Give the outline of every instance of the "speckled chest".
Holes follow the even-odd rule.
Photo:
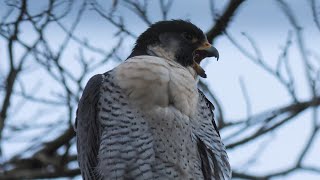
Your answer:
[[[153,166],[156,177],[167,177],[164,179],[188,179],[191,177],[198,177],[201,179],[201,173],[196,146],[192,139],[193,126],[193,122],[196,118],[199,94],[196,85],[195,72],[191,69],[183,67],[175,62],[156,57],[148,56],[138,56],[128,60],[115,69],[115,79],[121,89],[125,91],[130,102],[134,107],[144,114],[143,119],[147,122],[149,129],[153,135],[155,155],[156,162]]]

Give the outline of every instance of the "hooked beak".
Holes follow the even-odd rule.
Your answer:
[[[202,60],[207,57],[216,57],[218,61],[219,57],[219,53],[218,50],[214,47],[207,41],[206,41],[198,48],[193,52],[193,57],[194,63],[193,67],[199,76],[206,78],[207,76],[201,66],[199,65]]]
[[[202,58],[211,57],[216,57],[218,61],[219,57],[219,53],[217,49],[210,44],[210,43],[206,41],[207,42],[203,43],[204,44],[195,50],[197,51],[201,51],[199,52],[203,51],[204,52],[203,56],[204,55],[206,56]]]

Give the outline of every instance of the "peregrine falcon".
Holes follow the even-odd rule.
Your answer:
[[[146,180],[153,179],[194,179],[219,180],[231,178],[231,171],[227,154],[214,121],[213,106],[205,96],[197,87],[198,76],[205,78],[206,74],[199,64],[206,57],[219,57],[218,51],[209,43],[203,31],[190,22],[179,20],[159,21],[152,25],[144,32],[138,38],[130,56],[121,64],[108,72],[93,76],[87,84],[78,105],[75,128],[77,141],[78,161],[83,179],[89,180],[94,179]]]

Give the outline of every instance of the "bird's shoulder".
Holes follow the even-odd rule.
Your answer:
[[[96,74],[89,79],[84,89],[81,97],[79,101],[77,110],[76,117],[75,128],[77,129],[78,124],[80,120],[88,115],[86,110],[88,107],[92,108],[90,107],[94,108],[99,98],[99,91],[103,78],[104,77],[100,74]]]
[[[200,89],[198,89],[199,99],[199,114],[203,115],[204,117],[210,121],[211,121],[212,125],[214,128],[214,129],[218,134],[220,136],[218,128],[215,121],[214,114],[215,106],[213,104],[205,95]],[[206,114],[208,115],[205,115]]]
[[[97,119],[97,114],[98,110],[97,106],[100,98],[100,90],[103,79],[103,74],[98,74],[91,77],[87,83],[85,87],[82,95],[78,104],[75,126],[77,140],[78,160],[82,175],[86,179],[100,179],[94,170],[94,169],[98,164],[98,159],[97,159],[100,142],[101,134],[102,130],[99,122]]]
[[[212,104],[201,90],[198,90],[199,94],[198,113],[197,120],[200,124],[196,129],[194,133],[195,137],[196,137],[199,151],[203,165],[203,173],[208,177],[213,175],[215,179],[231,179],[231,169],[225,147],[221,139],[218,128],[217,128],[214,117],[214,105]]]

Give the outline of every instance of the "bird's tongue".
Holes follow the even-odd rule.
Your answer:
[[[207,76],[203,68],[195,61],[193,63],[193,68],[200,77],[204,78],[208,77]]]
[[[211,57],[216,57],[218,61],[219,57],[219,54],[217,50],[214,47],[210,46],[210,47],[203,49],[199,49],[194,51],[193,54],[193,60],[194,62],[193,67],[199,76],[206,78],[207,76],[204,70],[200,65],[200,63],[204,58]]]
[[[199,65],[200,63],[204,58],[208,57],[208,52],[204,50],[196,50],[194,53],[193,60],[194,58],[194,61],[198,63]]]
[[[196,72],[200,77],[204,78],[208,77],[207,76],[204,70],[200,65],[200,63],[204,58],[208,57],[208,52],[204,50],[196,50],[195,52],[194,50],[193,58],[194,62],[193,67]]]

